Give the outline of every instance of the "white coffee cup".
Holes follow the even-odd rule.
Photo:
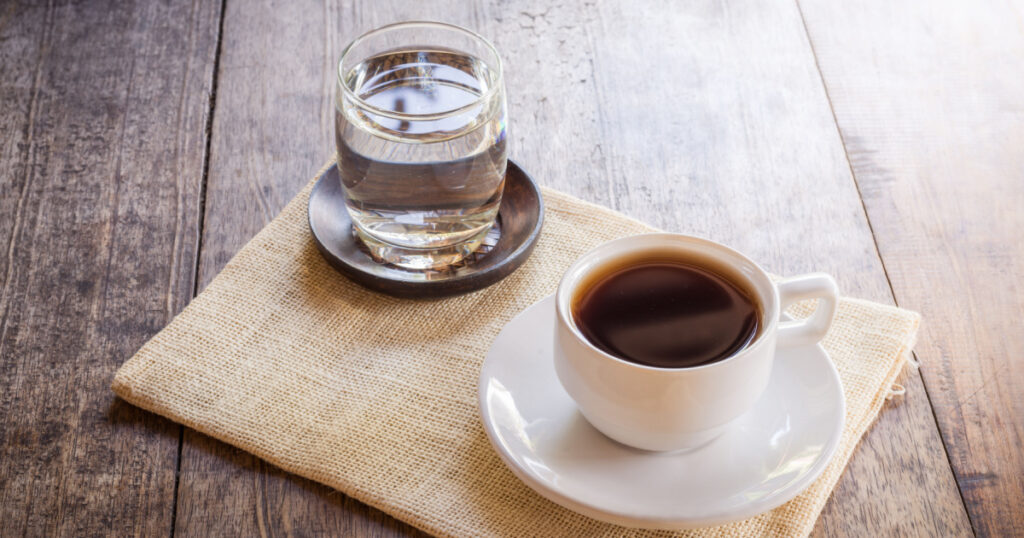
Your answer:
[[[754,405],[767,387],[777,347],[813,346],[824,337],[834,316],[838,293],[835,281],[828,274],[816,273],[793,277],[774,282],[762,268],[745,256],[726,246],[704,239],[677,234],[653,233],[610,241],[585,254],[566,271],[556,293],[555,367],[559,380],[586,419],[601,432],[618,442],[645,450],[662,451],[693,448],[711,441]],[[714,266],[727,268],[734,278],[743,278],[747,288],[756,294],[761,308],[762,326],[751,343],[728,358],[700,366],[679,368],[662,368],[643,365],[618,358],[598,348],[584,337],[572,316],[572,302],[581,284],[596,271],[606,270],[611,265],[642,259],[646,253],[663,255],[676,252],[684,260],[705,260]],[[781,312],[792,303],[808,299],[819,299],[816,309],[808,319],[799,321],[780,321]]]

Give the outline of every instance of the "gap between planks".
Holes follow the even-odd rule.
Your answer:
[[[204,232],[207,186],[208,182],[211,148],[213,118],[215,113],[219,68],[224,30],[224,22],[227,0],[221,0],[220,6],[217,37],[211,76],[210,97],[208,101],[207,114],[204,130],[205,141],[202,172],[199,197],[199,207],[197,219],[197,238],[196,253],[193,271],[193,287],[191,296],[192,300],[199,294],[199,274]],[[176,531],[178,504],[178,495],[180,482],[185,426],[178,425],[178,443],[176,455],[169,538],[174,538]]]

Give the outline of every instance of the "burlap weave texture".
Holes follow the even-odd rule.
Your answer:
[[[117,372],[112,388],[123,399],[252,453],[288,471],[328,485],[426,531],[444,536],[637,536],[672,535],[611,526],[568,511],[534,493],[507,470],[489,445],[476,408],[477,377],[487,349],[504,324],[526,307],[553,292],[562,273],[574,259],[600,242],[653,229],[622,215],[551,190],[544,190],[546,227],[530,260],[509,278],[480,292],[444,300],[424,301],[396,299],[365,290],[334,271],[322,260],[309,234],[305,210],[312,182],[268,225],[239,252],[200,295]],[[739,523],[688,532],[693,536],[803,536],[808,534],[861,436],[875,418],[911,347],[919,321],[916,313],[864,301],[843,298],[834,325],[824,343],[840,373],[847,402],[846,423],[838,453],[823,474],[808,490],[779,508]]]

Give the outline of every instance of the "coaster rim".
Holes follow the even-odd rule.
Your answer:
[[[449,272],[420,272],[407,270],[375,261],[359,247],[359,242],[351,232],[352,220],[343,205],[341,184],[337,163],[333,163],[317,180],[311,191],[307,205],[307,222],[317,248],[322,256],[334,269],[355,282],[369,289],[400,298],[437,298],[459,295],[483,289],[500,281],[514,272],[529,258],[541,233],[544,217],[544,204],[540,189],[532,177],[510,158],[507,165],[502,201],[497,219],[501,219],[502,233],[492,250],[479,260],[453,269]]]

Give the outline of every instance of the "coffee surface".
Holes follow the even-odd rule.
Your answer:
[[[760,308],[750,292],[709,268],[684,260],[656,260],[638,262],[600,274],[583,284],[573,300],[573,317],[584,336],[597,347],[614,356],[643,365],[666,368],[682,368],[708,364],[727,358],[751,343],[756,336],[760,322]]]

